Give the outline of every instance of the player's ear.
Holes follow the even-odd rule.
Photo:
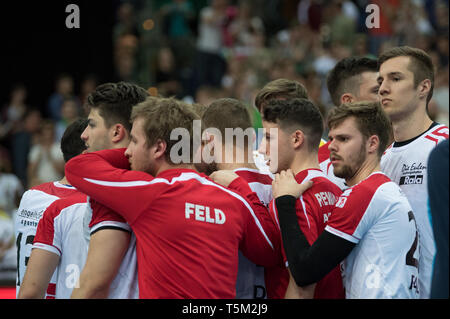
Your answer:
[[[300,130],[296,130],[292,135],[292,142],[295,149],[299,148],[304,142],[305,141],[305,137],[302,131]]]
[[[380,141],[378,136],[377,135],[373,135],[369,137],[366,144],[368,149],[369,154],[376,153],[378,152],[378,148],[380,147]]]
[[[113,125],[111,129],[112,131],[112,141],[113,143],[117,143],[121,141],[126,137],[127,133],[125,128],[122,124],[118,123],[117,123]]]
[[[341,97],[341,104],[348,103],[352,103],[354,100],[354,98],[352,94],[350,93],[344,93]]]
[[[431,82],[429,79],[425,79],[418,85],[419,93],[420,98],[426,98],[428,95],[431,89]]]
[[[154,159],[158,159],[164,156],[165,153],[167,149],[167,143],[164,141],[160,139],[158,139],[154,145],[154,147],[152,151],[152,155],[154,156]]]

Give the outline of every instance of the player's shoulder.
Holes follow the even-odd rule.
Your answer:
[[[419,140],[421,144],[429,144],[431,148],[432,147],[436,146],[438,143],[444,140],[449,138],[449,129],[446,125],[435,123],[435,125],[433,126],[426,132],[420,136]]]
[[[53,218],[57,216],[64,210],[77,204],[83,204],[83,203],[87,204],[87,196],[81,192],[77,192],[69,196],[62,198],[56,200],[51,203],[44,212],[44,215],[53,217]]]
[[[353,186],[352,189],[353,189],[352,194],[364,194],[364,193],[373,195],[381,186],[387,183],[392,182],[391,179],[381,172],[374,172],[365,179],[359,183]]]
[[[357,184],[347,189],[342,192],[341,197],[336,206],[339,207],[343,206],[344,204],[348,205],[350,203],[359,207],[368,206],[373,199],[378,190],[385,185],[392,182],[386,175],[380,172],[374,172],[365,179],[361,181]]]
[[[235,172],[235,173],[246,180],[249,183],[257,183],[267,185],[272,185],[272,183],[273,179],[271,175],[258,169],[244,168],[239,168],[233,171]]]
[[[38,191],[43,193],[46,194],[59,197],[68,196],[72,194],[72,193],[76,191],[75,187],[74,187],[70,185],[65,185],[58,182],[48,182],[33,187],[29,190],[34,191]]]

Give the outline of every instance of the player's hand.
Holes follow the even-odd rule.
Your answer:
[[[298,184],[292,171],[289,169],[286,171],[282,171],[276,174],[273,182],[272,183],[272,187],[273,197],[276,198],[281,197],[279,196],[289,195],[293,196],[297,198],[301,196],[304,192],[312,186],[313,182],[311,181],[305,182],[307,183]]]
[[[239,177],[234,171],[230,170],[218,170],[220,171],[213,172],[209,177],[215,182],[225,187],[228,187],[235,179]]]

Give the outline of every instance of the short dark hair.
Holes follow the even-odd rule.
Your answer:
[[[302,130],[307,138],[308,148],[311,151],[317,151],[319,147],[324,128],[323,125],[323,118],[318,108],[309,100],[295,98],[297,99],[281,100],[271,100],[264,108],[263,120],[268,122],[275,123],[283,130],[290,132],[298,129]]]
[[[208,107],[206,107],[202,115],[202,123],[203,129],[211,127],[217,128],[224,136],[226,128],[241,128],[245,130],[250,127],[253,127],[250,114],[246,106],[239,100],[231,98],[224,98],[213,101]]]
[[[132,107],[144,101],[149,95],[148,91],[134,84],[126,82],[119,82],[117,83],[107,83],[99,85],[94,92],[90,93],[87,98],[87,106],[90,108],[98,108],[100,116],[104,119],[106,128],[108,128],[116,123],[120,123],[129,131],[131,131],[131,127],[130,118]]]
[[[380,158],[387,147],[390,140],[391,122],[381,106],[382,105],[378,102],[361,101],[363,102],[346,103],[331,109],[328,114],[327,119],[327,125],[329,129],[336,127],[349,117],[354,117],[358,125],[358,129],[366,139],[373,135],[377,135],[379,137],[380,145],[378,150],[378,154]]]
[[[428,78],[431,82],[431,88],[426,100],[426,104],[427,106],[432,97],[433,93],[434,83],[434,69],[432,60],[430,56],[424,51],[420,49],[407,46],[403,46],[399,47],[395,47],[384,52],[380,56],[378,60],[378,64],[379,66],[388,60],[397,57],[404,56],[410,58],[408,69],[413,73],[414,77],[414,85],[417,89],[418,84],[424,80]]]
[[[358,76],[365,72],[378,72],[378,65],[377,60],[365,57],[356,57],[354,56],[345,58],[339,61],[329,73],[327,77],[327,87],[333,104],[337,106],[341,104],[341,97],[343,94],[348,92],[353,94],[357,94],[360,85]]]
[[[80,154],[87,148],[85,142],[81,139],[81,135],[87,126],[88,124],[88,119],[82,118],[78,118],[67,127],[61,139],[60,145],[63,156],[65,162],[67,162],[72,158]]]
[[[265,104],[274,99],[282,99],[301,98],[308,99],[308,94],[306,88],[300,83],[298,81],[280,78],[272,81],[266,84],[258,93],[255,98],[255,105],[261,114],[263,113],[263,109]]]

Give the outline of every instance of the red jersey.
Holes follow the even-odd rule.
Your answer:
[[[296,202],[296,212],[299,226],[311,246],[325,228],[334,206],[342,192],[339,187],[327,179],[323,172],[318,169],[307,169],[298,173],[295,177],[296,181],[300,184],[310,180],[314,182],[312,187],[303,193]],[[339,266],[336,267],[316,284],[314,299],[331,299],[344,298],[345,295]],[[286,270],[282,283],[284,283],[279,285],[278,295],[285,294],[287,288],[289,276]],[[274,201],[272,201],[269,209],[278,222],[278,214]]]
[[[236,179],[229,187],[239,190],[235,192],[211,181],[207,176],[190,169],[170,169],[160,173],[156,178],[142,172],[123,169],[129,165],[124,153],[124,148],[91,153],[75,157],[66,164],[66,175],[69,181],[83,192],[123,216],[131,227],[137,238],[137,248],[139,291],[140,298],[234,298],[239,249],[253,262],[263,265],[273,265],[278,262],[279,252],[275,249],[279,243],[276,227],[273,223],[256,196],[242,178]],[[252,205],[240,195],[241,194],[252,200]],[[278,242],[272,243],[271,238]]]

